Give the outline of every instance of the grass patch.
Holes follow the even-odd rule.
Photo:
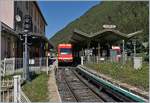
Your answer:
[[[131,65],[131,63],[128,63],[123,66],[122,64],[116,63],[102,63],[98,64],[85,64],[85,66],[89,67],[96,70],[97,71],[101,73],[109,76],[113,78],[114,79],[118,80],[122,82],[124,82],[137,87],[143,90],[144,90],[148,91],[149,89],[149,67],[148,63],[143,63],[143,67],[142,68],[138,70],[134,69],[133,68]]]
[[[22,88],[24,92],[30,100],[30,101],[35,102],[48,102],[48,75],[47,77],[46,73],[43,73],[43,72],[39,74],[34,74],[32,77],[32,81],[30,82],[26,82],[22,87]]]

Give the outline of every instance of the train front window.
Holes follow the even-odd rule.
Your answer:
[[[60,54],[71,54],[72,52],[71,48],[60,48]]]

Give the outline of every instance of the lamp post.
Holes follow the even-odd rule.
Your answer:
[[[25,59],[24,62],[25,66],[24,64],[25,74],[25,78],[26,80],[30,80],[29,71],[29,61],[28,48],[28,41],[27,43],[28,38],[28,34],[27,33],[24,35],[25,39],[25,44],[24,42],[25,47],[25,51],[24,58]]]
[[[32,30],[32,17],[28,15],[25,15],[23,19],[23,31],[22,36],[24,39],[24,46],[25,50],[23,54],[23,58],[24,60],[23,61],[24,75],[25,80],[30,81],[29,68],[29,62],[28,47],[28,40],[29,32],[33,31]],[[16,15],[16,20],[17,22],[21,22],[21,17],[18,15]]]
[[[25,79],[28,81],[30,81],[29,67],[29,60],[28,47],[28,40],[29,32],[33,31],[32,30],[32,17],[28,15],[25,15],[24,17],[24,21],[23,26],[25,35],[24,33],[25,43],[24,42],[25,47],[25,56],[24,60],[25,59],[24,63],[25,65],[24,64],[25,68],[24,66],[25,72]]]

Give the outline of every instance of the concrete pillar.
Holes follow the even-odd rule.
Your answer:
[[[83,56],[81,56],[81,65],[85,64],[83,62]]]
[[[82,56],[84,56],[84,51],[82,47]]]
[[[133,43],[134,51],[134,57],[136,57],[136,42]]]
[[[20,84],[21,76],[19,75],[17,75],[13,77],[14,79],[14,103],[19,103],[21,98],[20,99],[21,95],[20,97],[21,90],[21,86],[20,88],[21,82]]]
[[[40,57],[39,60],[40,69],[42,69],[42,57]]]
[[[100,59],[100,43],[98,43],[98,63]]]
[[[89,40],[87,44],[89,44],[87,46],[88,52],[87,56],[87,60],[90,61],[90,52],[89,54],[90,46],[90,42]]]
[[[123,51],[122,56],[122,61],[124,65],[125,63],[125,55],[124,44],[124,40],[122,40],[122,44],[123,42],[122,47]]]
[[[98,56],[100,59],[100,43],[98,43]]]

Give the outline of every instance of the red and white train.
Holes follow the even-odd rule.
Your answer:
[[[58,63],[72,63],[73,61],[72,47],[72,44],[59,44],[58,47]]]

